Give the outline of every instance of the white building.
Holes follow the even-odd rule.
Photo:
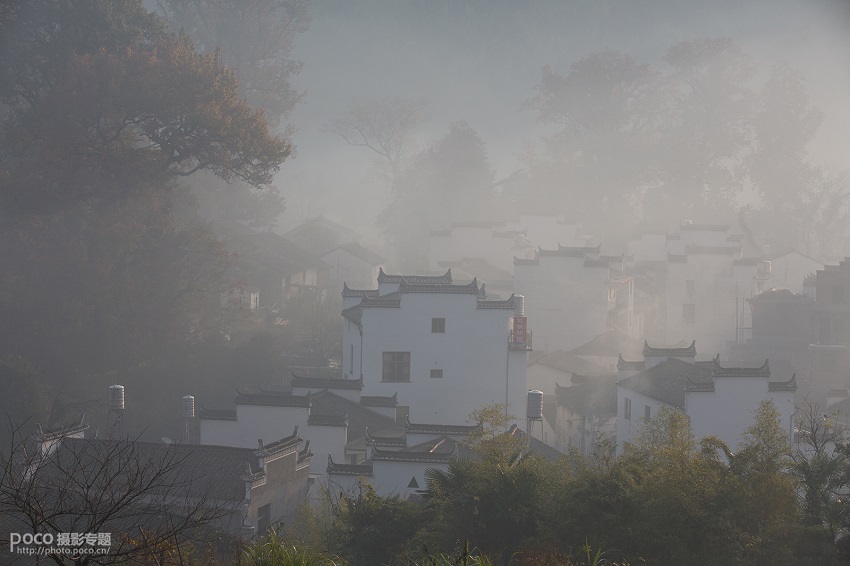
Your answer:
[[[723,367],[717,359],[706,362],[695,362],[696,348],[693,342],[688,348],[653,348],[646,344],[643,362],[621,361],[617,392],[618,405],[617,428],[618,450],[622,450],[624,443],[634,441],[639,435],[645,422],[665,407],[684,412],[689,418],[692,430],[696,437],[716,436],[725,442],[733,452],[737,450],[742,435],[754,422],[755,412],[763,400],[771,400],[781,415],[780,424],[790,437],[793,427],[792,419],[795,411],[794,394],[797,388],[795,375],[784,381],[770,381],[771,373],[767,361],[759,367]]]
[[[476,280],[464,285],[451,284],[451,273],[436,277],[387,275],[382,272],[378,278],[379,290],[371,291],[346,289],[343,295],[343,352],[342,371],[350,378],[363,378],[364,394],[383,396],[397,395],[399,416],[406,415],[415,422],[465,425],[471,412],[486,403],[507,404],[510,412],[523,422],[526,403],[526,363],[528,347],[524,332],[513,337],[511,330],[518,305],[513,296],[506,300],[490,301]],[[517,317],[522,325],[526,319]]]
[[[377,278],[381,269],[386,266],[385,258],[356,242],[352,242],[340,245],[321,255],[320,259],[326,264],[330,266],[329,283],[337,289],[342,289],[345,283],[357,288],[371,285]]]
[[[763,290],[770,275],[768,264],[755,257],[744,257],[743,236],[731,233],[730,225],[702,225],[682,223],[678,233],[668,235],[648,234],[630,244],[627,259],[628,270],[644,273],[655,285],[660,297],[657,323],[664,327],[647,329],[647,334],[663,337],[664,341],[670,342],[681,336],[694,337],[707,352],[727,353],[729,343],[745,340],[744,331],[752,326],[750,312],[745,301]]]
[[[478,259],[499,270],[511,272],[513,267],[513,258],[533,254],[534,246],[528,243],[522,231],[509,229],[504,221],[470,221],[466,222],[454,222],[447,230],[435,230],[431,232],[429,243],[429,269],[438,271],[441,262],[461,262],[467,259]]]
[[[771,276],[767,283],[770,288],[786,289],[799,294],[806,294],[807,290],[804,285],[805,278],[823,269],[825,265],[791,248],[766,255],[764,259],[769,262]]]
[[[600,256],[600,247],[569,247],[559,246],[557,250],[538,249],[533,259],[515,258],[514,264],[515,291],[525,297],[525,312],[534,322],[537,348],[547,352],[563,349],[571,350],[614,327],[633,337],[640,332],[641,325],[635,317],[633,306],[634,290],[632,279],[622,273],[623,257]]]
[[[298,428],[300,436],[309,442],[311,451],[322,456],[311,461],[311,474],[324,475],[327,455],[331,455],[339,462],[358,462],[366,457],[365,437],[367,428],[377,434],[398,437],[403,434],[403,428],[395,424],[395,398],[361,397],[362,381],[353,380],[302,377],[296,375],[292,381],[293,394],[281,392],[263,391],[256,393],[239,393],[235,398],[236,410],[202,410],[199,415],[201,444],[248,448],[256,445],[257,438],[272,438],[283,430]]]

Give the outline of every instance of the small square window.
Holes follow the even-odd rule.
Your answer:
[[[625,398],[624,401],[624,418],[627,420],[631,420],[631,401],[629,398]]]
[[[651,410],[650,406],[646,405],[645,404],[645,409],[644,420],[648,422],[651,418]]]
[[[431,333],[445,333],[446,318],[432,318],[432,324]]]
[[[430,377],[433,378],[442,378],[443,376],[443,370],[441,369],[431,369],[430,372]]]

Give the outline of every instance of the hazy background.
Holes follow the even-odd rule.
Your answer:
[[[353,103],[385,96],[426,97],[429,104],[425,121],[415,133],[420,150],[443,135],[452,121],[465,120],[482,136],[498,180],[520,167],[517,155],[530,144],[539,145],[539,138],[547,129],[537,125],[534,112],[523,107],[523,102],[533,97],[544,64],[564,74],[577,59],[597,50],[620,50],[641,62],[661,66],[665,50],[678,41],[722,36],[734,39],[759,65],[764,75],[774,63],[786,61],[805,75],[812,103],[824,112],[824,120],[809,148],[813,162],[845,167],[850,149],[850,3],[839,1],[798,2],[793,0],[690,2],[656,0],[649,2],[540,0],[518,3],[500,0],[464,2],[403,0],[348,2],[313,1],[311,29],[298,37],[294,55],[305,63],[293,83],[307,93],[292,115],[297,157],[285,163],[276,180],[288,202],[280,224],[283,229],[320,212],[376,239],[374,223],[377,212],[386,206],[388,186],[369,174],[375,158],[368,150],[348,146],[338,137],[322,127]]]

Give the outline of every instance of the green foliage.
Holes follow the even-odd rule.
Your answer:
[[[394,563],[403,552],[405,544],[415,535],[420,526],[425,524],[424,509],[419,505],[403,500],[397,495],[386,497],[378,496],[372,487],[364,481],[359,482],[352,492],[329,493],[333,517],[333,522],[328,535],[329,548],[347,560],[354,566]]]
[[[344,563],[335,558],[319,552],[315,552],[307,548],[289,545],[277,531],[271,531],[268,535],[250,545],[244,552],[242,562],[243,566],[342,566]]]

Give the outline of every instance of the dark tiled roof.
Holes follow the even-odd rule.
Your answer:
[[[199,415],[199,419],[210,420],[236,420],[236,410],[216,409],[211,409],[201,408]]]
[[[293,377],[291,381],[291,386],[295,387],[313,389],[361,390],[363,387],[363,378],[355,379],[312,377],[301,375],[297,371],[293,371]]]
[[[740,366],[738,367],[722,367],[719,363],[719,356],[715,358],[711,373],[716,377],[769,377],[771,373],[767,359],[761,366],[755,367]]]
[[[593,253],[592,248],[578,247],[561,247],[559,244],[559,249],[555,250],[548,250],[541,248],[539,248],[536,254],[538,258],[543,257],[551,257],[574,258],[584,259],[588,254]]]
[[[345,282],[344,283],[342,294],[343,297],[377,298],[379,291],[377,290],[369,290],[353,289],[349,288]]]
[[[605,332],[593,338],[587,342],[569,351],[574,355],[597,356],[612,356],[624,353],[628,356],[635,357],[641,353],[642,349],[642,345],[640,341],[618,330],[614,329]]]
[[[343,310],[341,313],[343,317],[359,325],[362,319],[363,307],[359,305],[356,305],[349,308]]]
[[[529,452],[550,461],[557,461],[564,457],[565,455],[553,447],[546,444],[533,436],[528,441],[528,446]],[[528,436],[525,432],[520,430],[516,425],[512,425],[511,429],[504,434],[524,441]]]
[[[372,476],[373,471],[373,467],[371,462],[363,464],[338,464],[334,462],[330,454],[329,453],[327,471],[328,475],[368,476]]]
[[[759,258],[743,258],[739,259],[735,259],[733,262],[734,265],[739,266],[757,266],[759,262]]]
[[[360,404],[364,406],[381,407],[395,407],[398,405],[397,392],[392,396],[360,396]]]
[[[712,380],[711,372],[694,364],[682,361],[675,358],[671,358],[659,364],[620,381],[619,385],[650,397],[671,406],[684,408],[686,385],[689,378],[695,384]]]
[[[569,387],[563,387],[555,383],[555,394],[558,404],[565,407],[575,414],[601,416],[615,416],[617,411],[617,381],[616,376],[605,376],[586,383],[573,385]]]
[[[401,275],[394,275],[386,274],[381,267],[379,272],[378,283],[400,283],[405,282],[411,285],[429,285],[436,284],[441,285],[452,284],[451,268],[445,274],[438,276],[433,276],[411,275],[407,276]]]
[[[403,449],[407,447],[406,436],[396,437],[374,436],[370,434],[367,428],[365,438],[367,444],[373,444],[380,447],[387,447]]]
[[[644,346],[643,351],[644,357],[696,357],[695,339],[688,347],[669,347],[665,346],[661,347],[653,347],[649,346],[648,342],[644,341]]]
[[[813,303],[816,301],[807,295],[793,293],[793,292],[787,289],[770,289],[756,295],[748,300],[752,303],[767,302],[808,302]]]
[[[731,229],[731,225],[712,225],[702,224],[684,223],[680,223],[680,230],[708,231],[727,231]]]
[[[601,243],[596,246],[562,246],[559,242],[558,247],[558,251],[567,253],[580,252],[586,254],[599,254],[601,251]]]
[[[496,300],[477,300],[477,309],[504,309],[509,310],[516,309],[515,296],[513,293],[508,299],[502,301]]]
[[[373,462],[380,461],[397,461],[412,462],[435,463],[446,463],[455,457],[457,446],[455,443],[452,451],[448,453],[428,450],[424,451],[413,451],[409,448],[404,450],[383,450],[372,444],[370,454],[370,458]]]
[[[434,293],[457,294],[472,294],[477,295],[479,290],[477,278],[468,284],[462,285],[458,285],[435,283],[431,284],[425,283],[412,283],[405,279],[400,283],[399,294],[416,293]]]
[[[275,406],[292,407],[309,407],[311,402],[310,395],[300,396],[275,392],[247,393],[242,393],[238,391],[235,401],[237,405]]]
[[[465,221],[458,221],[452,222],[451,227],[491,228],[506,226],[506,221],[502,220],[469,220]]]
[[[410,422],[409,417],[406,421],[405,430],[407,434],[432,434],[436,436],[443,435],[469,435],[480,431],[482,425],[458,425],[436,424],[415,424]]]
[[[597,375],[605,373],[606,369],[603,367],[588,361],[570,352],[563,350],[558,350],[548,355],[541,358],[531,364],[535,363],[547,367],[566,373],[571,374],[575,373],[585,375]]]
[[[437,437],[403,449],[404,452],[427,453],[453,454],[457,449],[458,442],[444,435],[441,435]]]
[[[106,455],[113,454],[118,450],[132,451],[133,459],[147,466],[155,467],[169,460],[181,463],[174,470],[174,481],[188,488],[191,495],[198,496],[209,494],[219,499],[241,501],[245,493],[245,481],[246,471],[250,468],[254,472],[259,471],[259,461],[254,449],[204,445],[193,445],[135,442],[133,447],[120,448],[121,441],[67,438],[63,442],[63,447],[58,450],[59,458],[68,458],[79,459],[84,467],[90,461],[94,466]],[[64,463],[63,469],[68,469]]]
[[[311,413],[308,418],[308,424],[314,426],[323,426],[344,427],[348,427],[348,418],[347,414],[339,415],[324,415]]]
[[[308,365],[296,365],[290,364],[289,367],[292,373],[293,377],[306,378],[339,379],[342,377],[342,372],[340,368]]]
[[[385,432],[388,437],[394,433],[398,435],[402,434],[401,427],[397,425],[393,419],[377,413],[355,402],[335,394],[327,389],[311,396],[311,412],[320,415],[348,415],[348,430],[347,434],[349,442],[365,436],[367,428],[375,433]]]
[[[342,244],[359,241],[360,237],[356,232],[323,216],[318,216],[285,233],[284,236],[316,256],[322,255]]]
[[[645,360],[635,361],[625,361],[620,354],[617,365],[618,370],[641,370],[641,371],[645,369]]]
[[[476,278],[493,283],[508,283],[513,284],[513,274],[494,267],[484,259],[480,258],[464,258],[460,261],[441,261],[437,264],[441,266],[454,269],[461,272],[461,278],[465,275],[472,278]]]
[[[706,246],[688,245],[685,250],[687,254],[712,255],[733,255],[739,251],[739,248],[730,246]]]
[[[296,426],[294,430],[293,434],[268,444],[259,443],[258,450],[262,452],[264,456],[271,456],[296,447],[303,441],[298,435],[298,426]]]

